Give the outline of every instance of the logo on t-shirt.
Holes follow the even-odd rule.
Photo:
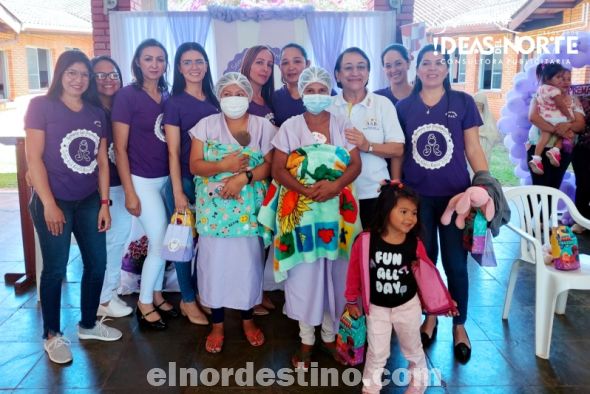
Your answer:
[[[371,261],[377,269],[377,273],[376,289],[377,293],[386,294],[393,294],[404,295],[407,291],[407,285],[401,285],[400,276],[404,276],[409,274],[409,269],[405,266],[400,267],[402,263],[402,253],[397,253],[377,251],[375,255],[375,261]]]
[[[426,169],[434,170],[439,169],[445,166],[451,161],[453,154],[454,146],[450,132],[444,125],[430,123],[420,126],[412,133],[412,157],[418,165]]]
[[[380,128],[378,122],[376,118],[372,117],[368,118],[367,117],[365,124],[366,122],[365,129],[367,130],[378,129]]]
[[[113,165],[116,165],[116,160],[114,148],[114,144],[112,141],[108,148],[108,157],[110,161]]]
[[[81,174],[89,174],[93,173],[97,165],[96,155],[97,157],[100,138],[97,134],[90,130],[84,129],[78,129],[70,132],[62,139],[60,146],[60,152],[62,160],[67,167],[74,172]]]
[[[165,143],[166,143],[165,135],[164,135],[162,122],[163,116],[163,114],[159,114],[155,122],[154,128],[154,132],[157,138],[161,141]]]

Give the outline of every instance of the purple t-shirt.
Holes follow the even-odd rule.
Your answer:
[[[249,104],[248,113],[254,115],[265,118],[270,121],[274,126],[275,123],[274,114],[272,108],[265,104],[263,105],[258,104],[253,101],[252,100]]]
[[[71,111],[60,99],[52,99],[46,96],[39,96],[31,100],[26,113],[24,123],[26,129],[34,129],[43,130],[45,134],[45,144],[43,154],[43,161],[46,168],[50,188],[55,198],[68,201],[82,200],[98,190],[98,167],[97,156],[101,137],[106,138],[104,127],[106,122],[104,112],[99,108],[85,102],[82,109],[77,112]]]
[[[146,178],[157,178],[169,175],[168,160],[168,152],[162,125],[163,112],[167,94],[163,94],[160,103],[155,102],[143,89],[139,89],[132,85],[128,85],[118,91],[115,97],[112,110],[112,121],[129,125],[128,154],[131,174]]]
[[[107,139],[108,155],[109,163],[110,185],[111,187],[120,186],[121,183],[116,166],[116,162],[115,155],[112,128],[111,114],[109,110],[103,108],[105,115],[106,121],[105,128]]]
[[[374,91],[374,93],[385,97],[389,99],[392,103],[392,104],[396,105],[399,100],[393,95],[393,92],[392,92],[390,87],[385,87],[385,88]]]
[[[279,127],[288,119],[294,116],[302,114],[306,111],[301,98],[297,99],[294,99],[289,92],[286,86],[283,87],[275,91],[273,95],[274,118],[276,127]]]
[[[405,135],[405,152],[403,166],[403,180],[421,195],[433,197],[444,197],[453,196],[463,191],[470,186],[470,182],[465,155],[464,131],[470,128],[479,126],[483,124],[473,98],[462,92],[452,91],[443,96],[437,104],[429,109],[424,103],[418,94],[413,94],[406,98],[399,101],[396,107],[401,125]]]
[[[190,159],[191,141],[189,130],[202,119],[208,116],[220,112],[210,101],[206,100],[202,101],[183,91],[181,94],[172,96],[166,102],[162,124],[166,124],[176,126],[180,128],[180,134],[181,138],[180,145],[181,155],[180,153],[181,171],[182,176],[192,178],[189,166]]]

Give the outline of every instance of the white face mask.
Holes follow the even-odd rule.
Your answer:
[[[225,97],[221,98],[220,103],[220,107],[222,111],[228,118],[233,119],[237,119],[243,116],[247,112],[249,105],[248,97],[232,96],[230,97]]]
[[[303,94],[303,103],[307,111],[315,115],[317,115],[331,106],[333,102],[333,98],[329,95],[317,94]]]

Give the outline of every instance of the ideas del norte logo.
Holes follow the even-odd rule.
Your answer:
[[[552,53],[578,54],[578,36],[558,36],[554,37],[538,36],[524,36],[504,37],[500,38],[492,36],[480,36],[470,37],[462,36],[454,37],[440,36],[438,37],[433,37],[433,44],[440,47],[443,54],[457,53],[461,55],[470,55],[474,54],[489,55],[500,52],[505,53],[514,52],[527,55],[533,53],[539,54]],[[553,45],[553,50],[549,49],[551,44]]]

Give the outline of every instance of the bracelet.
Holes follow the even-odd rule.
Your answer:
[[[101,199],[100,202],[101,205],[105,205],[110,206],[112,205],[112,200],[108,199]]]

